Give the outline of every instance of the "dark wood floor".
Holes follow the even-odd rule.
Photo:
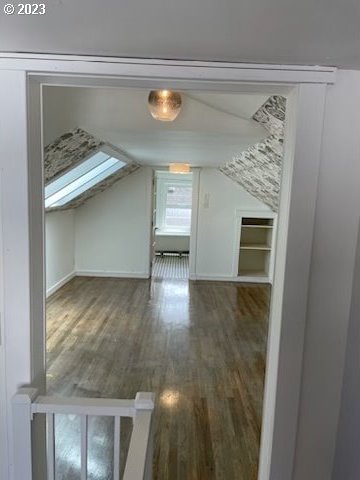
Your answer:
[[[48,393],[70,396],[85,396],[133,398],[137,391],[154,391],[157,397],[154,472],[154,480],[256,480],[257,474],[265,363],[265,357],[270,291],[268,286],[163,279],[133,280],[77,277],[49,298],[47,303]],[[89,473],[92,480],[111,479],[111,428],[107,422],[93,425],[90,446]],[[69,434],[58,419],[59,443],[57,454],[58,461],[65,463],[56,479],[78,478],[75,473],[79,467],[76,451],[69,441]],[[76,418],[67,418],[67,424],[73,422],[74,436],[78,435],[78,426]]]

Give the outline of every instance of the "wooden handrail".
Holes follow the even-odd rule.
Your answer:
[[[39,396],[33,404],[32,402],[32,409],[33,413],[73,414],[76,415],[109,416],[134,417],[136,412],[135,404],[135,400],[125,400],[111,399],[71,397],[70,398],[51,396]]]

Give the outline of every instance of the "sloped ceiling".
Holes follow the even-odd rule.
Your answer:
[[[166,166],[172,162],[186,162],[198,167],[218,167],[221,172],[243,187],[253,196],[276,211],[278,206],[280,185],[285,107],[285,97],[279,95],[259,94],[230,94],[195,92],[183,93],[183,108],[175,122],[157,122],[150,116],[147,106],[148,90],[70,88],[46,87],[44,99],[44,112],[45,138],[60,137],[51,141],[45,151],[45,177],[48,182],[107,143],[127,154],[134,161],[125,169],[87,192],[63,208],[73,208],[142,165]],[[83,127],[73,129],[70,125]]]
[[[65,133],[47,146],[44,153],[44,166],[45,186],[49,183],[100,150],[108,144],[80,128],[76,128],[70,132]],[[87,190],[64,206],[48,209],[48,211],[65,210],[75,208],[81,205],[89,199],[112,185],[116,182],[137,170],[140,166],[138,163],[126,157],[128,163],[119,171],[111,175],[91,188]],[[112,145],[108,145],[116,152],[118,149]],[[120,155],[123,156],[123,152],[118,151]]]
[[[229,162],[219,168],[221,172],[244,188],[252,195],[263,203],[267,205],[274,211],[278,210],[282,166],[286,99],[282,96],[271,96],[254,115],[253,119],[263,125],[270,134],[264,141],[258,143],[236,156]]]
[[[173,162],[186,162],[195,167],[217,167],[231,160],[235,153],[244,150],[267,137],[267,130],[251,117],[271,94],[261,93],[253,94],[183,93],[183,107],[175,122],[160,122],[153,119],[148,111],[148,100],[149,90],[112,88],[113,89],[44,87],[45,119],[45,144],[50,143],[63,133],[79,126],[96,137],[115,145],[143,165],[166,166]]]

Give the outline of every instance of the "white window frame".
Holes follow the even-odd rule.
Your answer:
[[[104,180],[108,178],[112,175],[118,172],[129,164],[125,155],[119,150],[115,150],[108,144],[104,144],[81,161],[72,165],[63,172],[53,178],[45,185],[44,198],[45,207],[46,211],[51,211],[59,208],[65,208],[67,205],[87,191],[95,187]],[[85,182],[80,181],[96,169],[100,170],[95,176],[91,177]],[[64,190],[69,189],[70,185],[78,182],[77,188],[72,189],[66,194],[59,196]],[[98,159],[91,167],[87,167],[100,153],[103,158]],[[101,170],[101,166],[110,161],[115,161],[105,169]],[[56,202],[53,198],[57,196],[59,197]],[[74,174],[77,170],[79,174]],[[63,179],[63,185],[60,184]]]
[[[179,175],[174,174],[170,175],[170,174],[163,175],[157,175],[156,182],[156,225],[159,234],[178,235],[190,235],[191,231],[191,219],[190,222],[189,228],[170,228],[165,225],[166,220],[167,196],[167,188],[174,186],[190,186],[192,189],[192,175],[183,174]],[[173,206],[176,208],[187,208],[189,207]],[[189,206],[192,210],[192,201]]]

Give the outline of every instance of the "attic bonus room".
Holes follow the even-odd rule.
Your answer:
[[[261,428],[267,338],[272,279],[276,262],[275,251],[283,152],[286,99],[280,92],[233,94],[229,93],[156,91],[114,88],[83,88],[46,86],[43,91],[44,199],[46,251],[47,357],[47,389],[51,395],[113,398],[132,398],[140,391],[153,391],[156,397],[154,452],[154,479],[227,479],[255,480],[257,476]],[[88,470],[91,479],[111,479],[112,426],[103,418],[88,426],[94,431],[89,448]],[[74,452],[79,426],[74,419],[65,415],[57,423],[56,478],[77,479],[80,465]],[[126,424],[121,431],[122,445],[130,440]]]

